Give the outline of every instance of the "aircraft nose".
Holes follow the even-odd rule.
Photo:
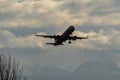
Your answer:
[[[75,26],[71,25],[70,28],[73,28]]]
[[[75,29],[74,26],[73,27],[71,24],[70,29]]]

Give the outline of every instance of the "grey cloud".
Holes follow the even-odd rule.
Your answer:
[[[73,70],[77,68],[81,64],[87,61],[107,61],[111,62],[115,61],[115,65],[120,59],[116,59],[116,54],[113,52],[112,54],[111,51],[107,51],[103,50],[104,51],[92,50],[85,50],[78,48],[72,48],[72,46],[70,47],[66,46],[68,47],[58,47],[53,49],[52,47],[47,50],[43,50],[38,48],[27,48],[19,49],[21,48],[8,49],[10,48],[6,49],[0,49],[0,50],[2,54],[5,53],[10,53],[15,56],[18,58],[16,59],[20,59],[20,60],[22,64],[22,65],[27,66],[27,68],[31,66],[35,64],[39,64],[43,66],[50,67],[56,67],[65,69],[70,70],[72,69]],[[30,64],[28,67],[28,63],[30,63]],[[25,64],[26,62],[27,64]],[[54,50],[55,49],[57,50]]]
[[[113,5],[117,7],[120,7],[119,2],[120,4],[120,0],[113,0]]]
[[[61,8],[62,12],[64,10],[69,10],[70,13],[75,14],[80,12],[81,10],[82,12],[81,8],[81,4],[78,2],[73,1],[69,1],[65,3],[61,6],[60,10]]]
[[[109,6],[107,7],[109,8],[105,7],[106,8],[102,7],[101,8],[99,7],[90,12],[90,15],[93,16],[105,16],[110,14],[119,13],[120,11],[118,7],[114,8],[114,7]]]
[[[4,13],[0,13],[0,20],[1,22],[13,20],[16,18],[17,14],[13,12],[2,12]]]

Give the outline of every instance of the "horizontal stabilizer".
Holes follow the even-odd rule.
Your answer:
[[[59,46],[54,43],[47,43],[45,44],[50,45]],[[58,44],[61,45],[65,45],[63,44]]]
[[[54,45],[56,43],[45,43],[48,45]]]

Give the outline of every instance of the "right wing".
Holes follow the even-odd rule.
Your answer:
[[[35,33],[35,36],[47,38],[52,38],[57,39],[61,37],[58,35],[53,35],[55,36],[49,35],[39,35]]]
[[[88,39],[88,35],[85,37],[76,37],[76,39]]]
[[[81,39],[79,40],[84,39],[88,39],[88,36],[84,37],[80,37],[74,36],[70,36],[69,39],[72,40]]]

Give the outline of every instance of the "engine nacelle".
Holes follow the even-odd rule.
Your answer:
[[[76,40],[77,37],[75,35],[72,39],[72,40]]]
[[[60,35],[53,34],[55,35],[53,36],[59,37]]]
[[[55,35],[54,33],[55,39],[55,41],[60,38],[60,35]]]

